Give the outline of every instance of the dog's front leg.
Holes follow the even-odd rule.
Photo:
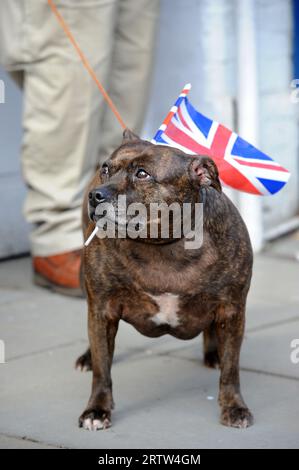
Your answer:
[[[106,313],[106,309],[94,305],[94,302],[89,302],[88,326],[92,363],[92,370],[93,374],[91,395],[86,409],[79,418],[79,426],[89,430],[105,429],[111,425],[111,411],[113,407],[111,368],[113,357],[115,338],[118,327],[118,319],[115,318],[111,319]]]
[[[253,416],[243,400],[240,389],[239,368],[239,356],[243,337],[245,320],[245,305],[228,305],[219,307],[216,317],[216,332],[218,344],[218,350],[220,361],[220,368],[221,372],[220,379],[219,402],[221,409],[221,423],[225,425],[240,428],[245,428],[253,424]]]
[[[218,352],[217,339],[216,330],[214,322],[210,325],[204,331],[204,340],[203,344],[204,348],[204,363],[206,367],[213,368],[219,368],[219,356]]]

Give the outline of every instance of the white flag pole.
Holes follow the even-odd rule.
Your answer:
[[[99,229],[100,228],[96,225],[94,229],[86,241],[85,240],[84,246],[86,246],[87,247],[90,243],[98,231]]]
[[[192,87],[190,83],[189,83],[185,85],[177,99],[175,103],[172,107],[163,121],[157,132],[154,137],[151,141],[151,143],[156,144],[156,138],[160,131],[164,131],[167,127],[172,118],[177,111],[178,109],[178,104],[181,98],[184,98],[188,94]]]

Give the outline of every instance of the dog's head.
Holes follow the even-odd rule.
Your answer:
[[[166,146],[152,144],[141,139],[126,128],[123,135],[123,141],[120,147],[115,150],[109,159],[105,161],[99,169],[88,195],[88,211],[90,219],[96,221],[100,218],[101,205],[108,204],[115,209],[115,223],[127,223],[135,214],[126,214],[126,218],[121,217],[118,211],[119,203],[119,196],[125,196],[126,207],[137,204],[148,209],[153,205],[170,206],[174,203],[181,207],[186,203],[193,204],[200,201],[200,188],[211,187],[220,192],[221,188],[216,165],[208,156],[190,156],[178,149]]]

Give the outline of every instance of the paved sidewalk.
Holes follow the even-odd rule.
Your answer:
[[[289,244],[291,251],[287,254],[286,243],[280,242],[255,259],[254,277],[248,305],[246,334],[241,355],[241,377],[243,393],[255,416],[255,425],[247,430],[225,428],[218,423],[219,411],[217,400],[219,372],[206,369],[202,364],[202,337],[186,342],[167,337],[152,339],[143,337],[130,326],[122,323],[118,337],[113,375],[116,407],[113,416],[113,426],[110,430],[91,433],[77,428],[77,419],[84,407],[89,395],[91,379],[90,373],[79,373],[73,369],[74,359],[86,348],[86,309],[84,300],[70,299],[45,291],[31,285],[30,260],[25,258],[0,263],[0,337],[6,344],[6,364],[0,364],[0,448],[228,448],[299,448],[299,364],[293,364],[290,359],[292,339],[299,338],[299,263],[292,254],[299,251],[298,242],[295,249],[293,239]]]

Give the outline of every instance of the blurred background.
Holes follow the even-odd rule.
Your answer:
[[[156,48],[155,67],[150,101],[144,127],[143,136],[149,139],[153,136],[184,84],[191,81],[193,87],[190,97],[195,107],[201,112],[240,133],[244,138],[249,137],[241,133],[246,123],[239,122],[249,97],[257,103],[252,116],[247,112],[248,124],[256,127],[254,140],[259,148],[291,171],[291,179],[284,189],[276,195],[253,202],[261,207],[254,209],[247,224],[259,229],[254,243],[259,250],[267,240],[277,237],[299,225],[299,180],[298,127],[299,105],[296,101],[293,80],[299,77],[299,2],[295,0],[256,0],[251,3],[251,12],[242,11],[242,3],[235,0],[162,0],[160,22]],[[5,83],[5,104],[0,104],[0,136],[1,148],[0,171],[0,216],[7,222],[0,225],[0,258],[29,251],[28,229],[22,215],[22,206],[25,190],[20,171],[20,158],[22,103],[21,92],[1,68],[0,77]],[[242,207],[239,194],[229,191],[229,195],[240,208],[246,220],[246,200]]]

